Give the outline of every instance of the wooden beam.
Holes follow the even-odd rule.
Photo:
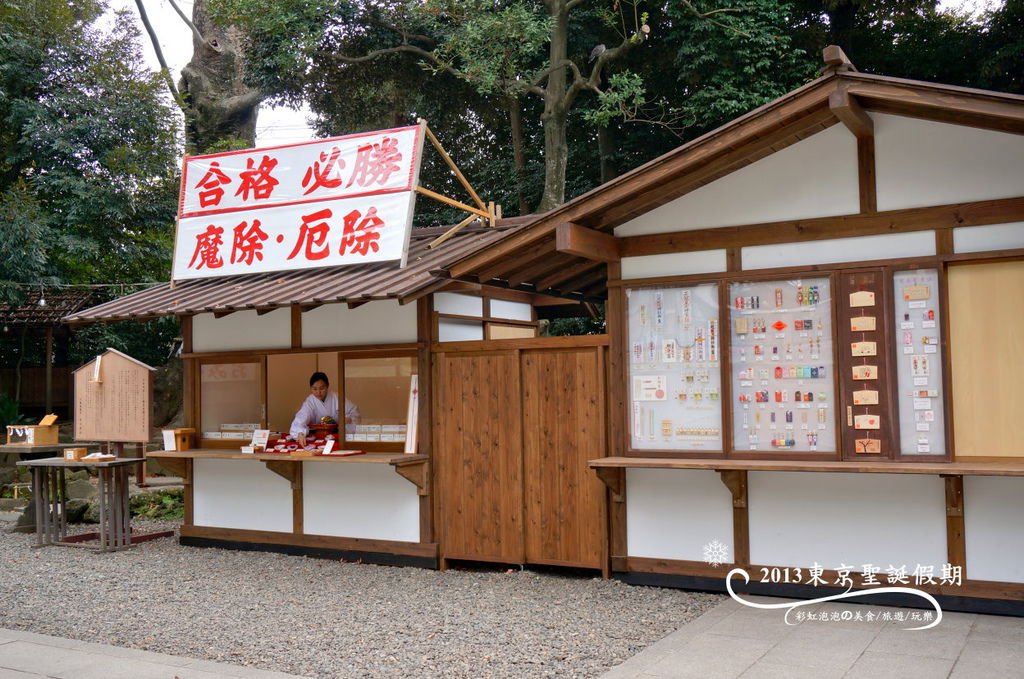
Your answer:
[[[420,123],[427,137],[452,172],[453,172],[460,183],[467,191],[477,206],[482,210],[487,210],[486,206],[450,156],[443,147],[438,139],[426,124],[426,121],[420,119]]]
[[[535,280],[543,277],[570,264],[572,260],[570,257],[556,253],[550,256],[542,258],[531,265],[526,266],[516,271],[509,273],[507,279],[508,285],[513,288],[517,287],[525,283],[531,283]]]
[[[856,100],[851,96],[846,88],[840,87],[832,92],[829,97],[829,106],[834,115],[859,139],[865,139],[874,137],[873,121]]]
[[[417,464],[405,465],[395,464],[395,471],[401,476],[414,484],[417,488],[419,496],[429,496],[429,463],[424,461]]]
[[[571,223],[562,223],[556,227],[556,250],[563,253],[599,262],[618,261],[621,257],[620,253],[621,249],[619,241],[614,235],[596,231]]]
[[[880,81],[877,77],[869,78],[854,73],[842,75],[842,79],[848,83],[846,90],[870,110],[1020,134],[1024,134],[1024,109],[1019,96],[1001,94],[948,86],[938,86],[919,82],[889,78]]]
[[[589,272],[598,267],[604,266],[602,261],[585,261],[571,266],[560,268],[555,272],[537,280],[535,284],[535,288],[538,292],[552,288],[561,289],[558,285],[558,283],[572,280],[585,273]]]
[[[827,68],[838,72],[856,70],[851,61],[842,49],[836,45],[828,45],[822,51],[823,60]]]
[[[432,249],[442,244],[456,235],[459,231],[479,218],[479,216],[475,214],[470,214],[470,215],[427,245],[428,249]]]
[[[905,232],[1024,221],[1024,197],[1019,197],[922,208],[914,208],[874,213],[777,222],[628,237],[621,238],[624,257],[783,243],[787,242],[821,240],[855,236]]]
[[[437,201],[473,214],[489,219],[491,215],[484,209],[479,209],[466,204],[420,186],[416,186],[415,191],[419,194]]]
[[[542,257],[555,252],[555,243],[549,239],[529,247],[510,257],[504,257],[481,268],[478,272],[474,272],[480,281],[485,283],[492,279],[504,279],[510,271],[514,271]]]
[[[877,212],[877,192],[874,137],[869,137],[857,138],[859,202],[860,212],[865,214]]]
[[[599,467],[594,469],[598,477],[611,492],[613,502],[624,502],[625,497],[625,470],[621,468],[613,468]]]

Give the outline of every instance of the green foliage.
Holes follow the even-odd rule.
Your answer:
[[[668,14],[673,22],[673,29],[667,40],[676,48],[677,82],[681,85],[684,96],[681,106],[685,119],[699,131],[711,129],[779,97],[814,77],[820,59],[792,46],[791,4],[771,0],[738,0],[729,4],[727,11],[700,17],[684,5],[671,5]],[[695,0],[692,6],[701,13],[714,12],[718,4],[706,0]]]
[[[0,393],[0,434],[5,434],[7,425],[28,423],[29,419],[20,414],[20,407],[18,402],[12,399],[5,394]]]
[[[130,497],[129,506],[131,516],[144,519],[159,520],[180,520],[184,518],[184,489],[177,488],[175,489],[164,489],[157,491],[137,494]]]
[[[0,218],[13,227],[0,235],[0,276],[9,291],[13,283],[82,282],[161,279],[167,276],[177,183],[176,176],[178,151],[173,110],[163,96],[163,84],[143,67],[137,34],[128,15],[118,16],[110,29],[100,29],[95,20],[104,8],[97,2],[67,2],[63,0],[22,0],[17,6],[7,4],[0,13]]]
[[[529,85],[529,74],[541,65],[539,57],[554,25],[551,17],[539,13],[538,7],[515,1],[504,8],[482,0],[467,2],[460,0],[427,0],[414,11],[428,29],[440,37],[441,41],[434,54],[441,64],[454,69],[482,95],[521,96]],[[440,72],[441,66],[424,65]]]

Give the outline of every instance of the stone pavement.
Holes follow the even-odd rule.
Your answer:
[[[86,642],[0,628],[0,679],[34,679],[42,677],[57,679],[292,679],[295,675],[258,670],[245,667]]]
[[[912,632],[903,628],[923,625],[919,622],[872,621],[831,621],[831,612],[874,613],[912,613],[916,610],[836,602],[812,605],[796,609],[790,615],[790,622],[796,622],[796,612],[814,612],[819,620],[807,620],[788,626],[784,621],[785,610],[762,610],[746,607],[730,599],[603,675],[602,679],[769,679],[832,679],[931,679],[1024,678],[1024,619],[996,616],[945,612],[937,628]],[[746,597],[756,602],[779,603],[786,600],[764,597]],[[830,619],[821,622],[823,612]]]

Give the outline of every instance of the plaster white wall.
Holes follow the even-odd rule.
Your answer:
[[[529,303],[492,299],[490,302],[490,317],[514,320],[528,321],[532,321],[532,307]]]
[[[628,469],[626,473],[627,493],[627,550],[628,556],[698,561],[703,561],[703,546],[715,540],[727,545],[730,559],[734,556],[731,494],[714,471]]]
[[[1024,174],[1024,136],[957,125],[882,114],[871,114],[875,124],[875,143],[878,210],[889,210],[1020,196],[1024,194],[1021,178]]]
[[[623,258],[621,262],[622,280],[652,277],[726,272],[727,267],[726,249],[675,253]]]
[[[412,542],[419,542],[419,499],[415,485],[397,474],[392,465],[350,462],[313,461],[303,463],[303,521],[305,534]]]
[[[748,472],[748,496],[751,560],[755,565],[811,567],[815,562],[830,570],[845,564],[858,570],[866,563],[881,567],[884,574],[886,567],[906,565],[911,574],[917,565],[934,566],[936,573],[941,573],[941,565],[947,562],[945,492],[942,480],[936,476],[889,474]]]
[[[467,341],[481,340],[484,339],[483,328],[482,322],[463,320],[439,318],[438,342]]]
[[[1024,221],[1016,223],[956,228],[953,230],[954,248],[955,253],[969,253],[1024,248]]]
[[[195,459],[193,465],[193,522],[198,526],[283,532],[292,533],[292,490],[289,481],[268,470],[262,462],[250,460]]]
[[[841,124],[829,128],[625,223],[615,229],[616,237],[681,231],[724,226],[810,218],[856,213],[859,209],[856,142],[854,136]]]
[[[302,313],[302,339],[303,347],[360,345],[416,342],[417,336],[416,303],[401,305],[395,300],[379,300],[351,309],[345,304],[327,304]]]
[[[467,316],[481,317],[483,313],[483,302],[482,298],[469,295],[454,293],[438,293],[434,295],[434,310],[440,313],[446,313]]]
[[[964,476],[964,509],[966,552],[966,574],[968,579],[1024,583],[1024,523],[1020,519],[1024,514],[1024,478],[1002,477],[982,477]]]
[[[289,347],[291,343],[291,325],[290,308],[281,308],[259,316],[255,310],[239,311],[217,319],[212,313],[198,314],[193,318],[193,351],[198,352],[281,348]]]
[[[749,270],[845,262],[868,261],[905,257],[928,256],[935,254],[935,235],[932,230],[909,233],[859,237],[747,247],[741,248],[742,269]]]

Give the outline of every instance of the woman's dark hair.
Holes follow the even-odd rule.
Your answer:
[[[318,371],[313,373],[310,379],[309,383],[311,388],[317,381],[324,381],[325,385],[329,386],[329,380],[326,374]]]

